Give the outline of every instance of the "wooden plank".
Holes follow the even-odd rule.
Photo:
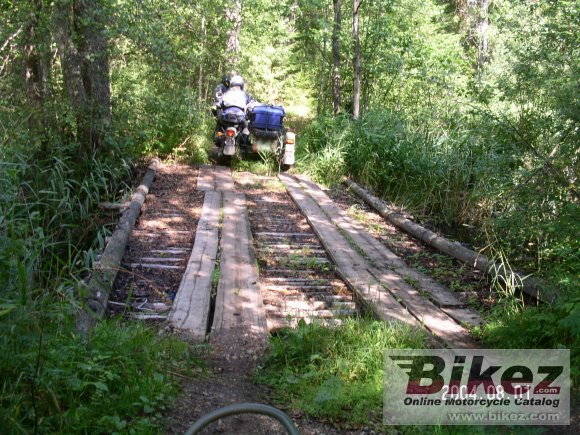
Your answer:
[[[149,251],[152,253],[163,254],[170,254],[175,255],[182,254],[186,254],[191,251],[189,250],[191,249],[183,248],[170,248],[166,249],[161,249],[153,250]]]
[[[423,325],[445,343],[454,347],[471,348],[476,347],[467,330],[438,308],[430,301],[422,297],[418,291],[406,282],[404,278],[391,270],[377,263],[373,264],[355,251],[353,247],[349,245],[350,249],[361,257],[361,261],[365,264],[364,270],[375,279],[374,283],[367,277],[369,283],[368,292],[361,297],[365,300],[372,300],[371,305],[377,297],[382,297],[381,290],[388,289],[388,293],[396,298],[397,302],[402,303],[411,314]],[[306,188],[301,192],[297,192],[293,195],[302,195],[302,203],[309,201],[319,207],[318,217],[311,218],[311,213],[318,213],[314,207],[306,214],[309,221],[318,221],[328,220],[329,224],[334,225],[333,221],[324,212],[322,207],[329,211],[331,215],[341,222],[344,227],[343,231],[363,245],[358,247],[365,253],[370,240],[360,237],[347,220],[342,218],[327,202],[331,201],[325,196],[315,193],[316,198],[312,198],[309,194],[314,189]],[[333,242],[327,243],[324,236],[320,234],[323,243],[332,257],[336,248]],[[305,186],[293,181],[287,175],[283,175],[279,178],[290,179],[290,183],[294,183],[294,190],[301,189]],[[338,271],[340,275],[348,276],[348,272],[337,262]],[[375,260],[379,259],[380,252],[374,252]],[[365,233],[365,229],[357,228],[361,233]],[[336,226],[333,227],[344,238]],[[352,259],[356,257],[351,254]],[[361,279],[365,279],[364,274]]]
[[[262,282],[267,281],[277,282],[300,283],[308,283],[317,284],[321,282],[328,282],[328,280],[326,279],[301,278],[286,277],[267,277],[263,278]]]
[[[396,255],[370,234],[360,224],[355,221],[345,212],[335,205],[331,199],[315,184],[298,176],[304,189],[319,205],[329,217],[359,248],[373,265],[382,267],[386,266],[405,279],[416,284],[440,307],[466,307],[465,302],[460,301],[452,292],[426,275],[414,269],[408,267],[401,258]]]
[[[218,243],[219,213],[222,196],[220,192],[208,191],[205,196],[202,212],[197,228],[194,244],[186,270],[183,276],[168,320],[178,328],[187,330],[197,340],[204,340],[207,331],[211,294],[211,278],[215,265]]]
[[[447,343],[456,347],[475,347],[474,343],[465,329],[451,318],[447,313],[440,310],[430,301],[426,300],[421,294],[409,281],[418,286],[420,290],[425,291],[432,297],[439,300],[443,306],[464,307],[464,303],[460,301],[447,289],[430,278],[406,266],[403,261],[368,233],[364,228],[336,206],[318,186],[301,178],[302,187],[319,205],[333,222],[355,243],[369,261],[371,273],[428,329]],[[469,318],[476,319],[480,316],[473,312]]]
[[[471,338],[469,332],[462,326],[453,320],[446,312],[442,311],[430,301],[422,296],[417,290],[405,282],[403,278],[389,269],[371,266],[370,271],[389,291],[394,296],[429,330],[439,338],[452,347],[461,348],[477,348],[476,344]]]
[[[325,286],[312,286],[296,284],[292,285],[293,284],[287,284],[285,285],[269,285],[263,286],[264,289],[272,291],[283,291],[293,289],[298,289],[307,291],[318,290],[325,290],[332,289],[332,286],[329,285]]]
[[[313,253],[323,253],[327,252],[323,249],[320,249],[320,245],[304,244],[298,244],[294,245],[286,244],[271,244],[257,243],[258,251],[271,251],[272,249],[284,251],[291,251],[296,250],[301,251],[305,251]]]
[[[257,232],[254,234],[258,237],[267,237],[280,238],[289,237],[287,238],[296,237],[315,237],[315,235],[311,233],[292,233],[272,232]]]
[[[214,179],[213,172],[213,166],[203,165],[199,167],[197,182],[197,190],[204,191],[214,191],[215,189]]]
[[[183,261],[183,258],[171,257],[144,257],[139,260],[142,262],[147,262],[145,263],[152,262],[157,262],[161,263],[172,262],[179,262]]]
[[[154,269],[164,269],[168,270],[173,269],[173,270],[182,269],[182,267],[180,266],[152,263],[132,263],[129,265],[131,269],[139,268]]]
[[[388,322],[398,321],[417,326],[418,322],[398,303],[392,295],[382,289],[379,283],[366,269],[366,262],[362,256],[351,247],[345,238],[323,212],[310,196],[305,193],[296,181],[286,174],[279,174],[279,178],[284,184],[295,202],[305,215],[314,231],[318,236],[327,250],[329,255],[337,266],[337,273],[358,296],[361,301],[366,305],[380,318]]]
[[[456,321],[462,324],[466,325],[470,327],[474,327],[481,326],[484,322],[482,318],[477,314],[473,310],[464,308],[443,308],[441,309]]]
[[[231,169],[227,167],[223,166],[214,166],[214,189],[218,191],[227,192],[235,192],[236,190],[234,182],[231,173]]]
[[[258,276],[253,266],[253,258],[251,250],[249,222],[247,218],[246,197],[242,194],[230,192],[224,192],[223,222],[222,226],[220,270],[221,275],[218,285],[212,331],[212,336],[219,337],[219,333],[228,330],[244,331],[252,336],[267,337],[268,332],[263,302],[258,283]]]
[[[273,256],[268,258],[274,261],[295,264],[325,264],[330,262],[327,258],[319,257],[308,257],[298,256],[294,257],[290,256]]]

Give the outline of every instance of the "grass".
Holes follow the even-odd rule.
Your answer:
[[[373,419],[380,420],[382,409],[383,361],[383,350],[387,348],[425,348],[425,337],[423,332],[401,324],[388,325],[383,322],[367,319],[346,318],[340,326],[328,327],[315,323],[307,324],[301,321],[296,329],[284,329],[271,339],[272,351],[257,375],[258,381],[275,388],[277,396],[283,405],[296,409],[301,409],[308,415],[320,418],[335,419],[358,425],[364,424]]]
[[[105,320],[86,338],[76,332],[74,317],[79,306],[78,291],[82,284],[80,277],[86,276],[95,261],[95,252],[103,247],[110,216],[98,214],[96,204],[101,201],[114,201],[127,192],[123,181],[129,178],[131,163],[115,158],[79,159],[77,147],[61,145],[50,158],[15,152],[0,159],[0,190],[3,196],[0,206],[0,425],[3,433],[157,433],[161,425],[161,414],[178,390],[172,374],[186,372],[197,363],[194,351],[185,343],[175,338],[159,336],[157,329],[140,324],[126,324],[119,320]]]
[[[65,431],[69,433],[108,433],[117,432],[156,433],[162,422],[161,412],[167,408],[178,389],[172,373],[186,373],[197,361],[191,348],[184,342],[176,338],[159,336],[157,329],[139,323],[126,325],[114,320],[101,322],[87,340],[72,332],[65,312],[55,310],[56,304],[50,310],[35,313],[31,325],[29,307],[19,307],[8,315],[4,322],[9,321],[13,327],[9,329],[3,328],[1,343],[3,351],[0,355],[1,390],[0,425],[6,433],[53,433]]]

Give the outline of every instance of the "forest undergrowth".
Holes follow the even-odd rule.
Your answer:
[[[512,288],[496,287],[499,302],[479,336],[487,346],[502,348],[570,348],[575,385],[580,375],[580,258],[578,188],[580,128],[579,56],[580,12],[575,1],[495,0],[491,2],[416,0],[381,0],[360,3],[358,42],[355,36],[353,3],[324,0],[293,1],[147,0],[139,1],[13,1],[1,10],[0,49],[0,427],[9,433],[155,433],[160,413],[177,391],[169,372],[180,373],[200,364],[197,350],[142,325],[129,325],[116,318],[102,323],[88,338],[77,335],[73,315],[80,305],[76,294],[117,219],[98,211],[98,202],[126,200],[133,179],[135,162],[152,155],[193,163],[208,162],[214,121],[210,115],[213,87],[233,69],[244,76],[247,90],[259,101],[287,107],[287,127],[297,128],[298,170],[308,172],[319,181],[332,185],[348,175],[433,228],[470,236],[460,241],[507,265],[539,278],[560,294],[553,305],[525,302]],[[352,337],[373,335],[396,338],[396,346],[423,346],[418,338],[368,322],[332,331],[303,326],[274,339],[269,365],[285,375],[278,378],[266,367],[267,379],[283,397],[317,415],[333,415],[344,403],[360,423],[365,417],[349,394],[376,408],[378,367],[358,357],[365,352],[346,347]],[[278,168],[266,157],[250,162],[238,160],[233,167],[272,175]],[[361,363],[359,373],[369,384],[350,383],[345,374],[351,358]],[[291,395],[301,385],[304,397]],[[284,360],[286,350],[295,360]]]

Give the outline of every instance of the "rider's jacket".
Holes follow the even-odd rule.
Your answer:
[[[246,108],[250,101],[250,99],[246,92],[237,87],[229,89],[223,96],[220,105],[221,109],[221,118],[218,122],[229,124],[238,124],[246,122]]]
[[[230,88],[224,93],[222,98],[221,103],[222,108],[236,107],[245,110],[247,105],[250,101],[249,97],[246,92],[241,89],[237,88]]]

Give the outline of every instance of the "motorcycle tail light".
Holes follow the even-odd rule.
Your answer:
[[[295,142],[296,141],[292,138],[288,138],[286,141],[287,144],[294,144]]]
[[[231,137],[230,138],[235,136],[235,130],[233,129],[228,129],[226,133],[227,137]]]

